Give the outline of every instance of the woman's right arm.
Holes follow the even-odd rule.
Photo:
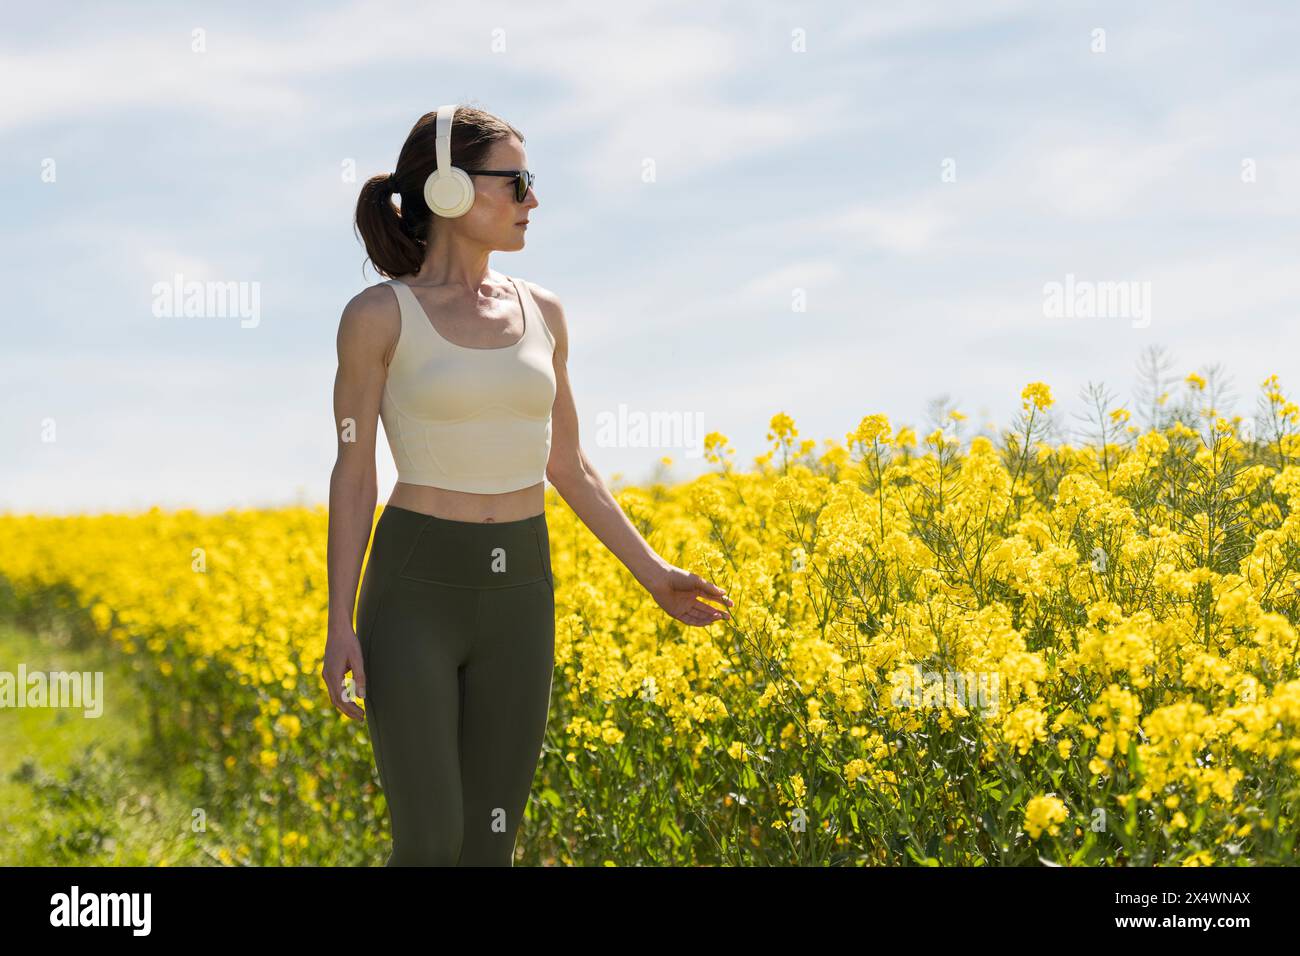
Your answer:
[[[387,361],[400,333],[400,317],[393,294],[381,284],[362,291],[346,305],[340,321],[336,344],[338,360],[333,399],[337,454],[330,482],[327,550],[328,597],[328,625],[322,673],[333,704],[349,718],[364,720],[364,711],[344,693],[344,676],[351,671],[358,696],[364,698],[365,678],[360,647],[352,621],[363,559],[371,534],[377,500],[375,454],[380,402],[387,373]]]

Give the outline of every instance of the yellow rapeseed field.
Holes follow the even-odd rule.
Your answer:
[[[552,491],[547,506],[557,590],[557,669],[546,747],[519,842],[519,864],[1246,865],[1296,863],[1296,803],[1300,788],[1300,676],[1296,622],[1300,607],[1300,413],[1273,377],[1263,383],[1258,432],[1198,401],[1205,381],[1189,375],[1185,405],[1143,432],[1122,407],[1097,414],[1097,441],[1079,446],[1042,440],[1054,398],[1043,382],[1025,387],[1021,420],[999,436],[966,436],[956,412],[923,438],[870,414],[842,442],[802,440],[788,415],[770,421],[771,450],[741,472],[722,434],[705,439],[711,472],[684,484],[620,489],[618,501],[660,555],[723,586],[735,601],[732,620],[690,629],[667,617]],[[137,685],[108,691],[146,696],[156,746],[204,809],[207,829],[241,850],[229,864],[380,864],[387,853],[387,819],[365,729],[332,708],[319,675],[326,628],[326,509],[240,510],[213,516],[155,509],[143,514],[49,518],[0,516],[0,569],[12,608],[73,619],[132,658]]]

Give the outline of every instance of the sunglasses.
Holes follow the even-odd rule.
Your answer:
[[[516,202],[523,202],[536,179],[535,175],[527,170],[514,170],[510,171],[498,170],[467,170],[463,171],[470,175],[480,175],[512,177],[515,181],[514,192]]]

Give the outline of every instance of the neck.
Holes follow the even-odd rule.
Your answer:
[[[423,284],[462,288],[476,294],[487,281],[490,273],[489,264],[490,249],[445,235],[439,238],[435,227],[435,239],[429,245],[419,271],[411,277],[416,281]]]

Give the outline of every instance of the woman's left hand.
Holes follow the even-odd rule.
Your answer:
[[[721,619],[730,619],[731,615],[726,611],[705,603],[701,598],[709,598],[733,607],[734,602],[725,595],[725,591],[696,574],[680,568],[670,566],[647,590],[663,610],[675,619],[691,626],[705,626]]]

